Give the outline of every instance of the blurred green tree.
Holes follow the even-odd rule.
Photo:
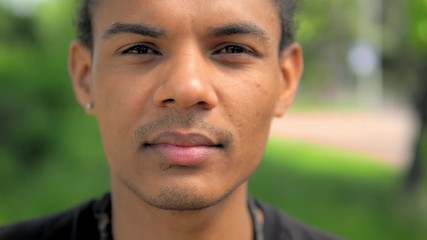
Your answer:
[[[54,21],[46,21],[50,9],[46,8],[37,15],[16,15],[0,7],[0,29],[2,33],[0,39],[0,129],[2,133],[1,146],[2,157],[16,160],[26,167],[32,167],[47,157],[49,153],[57,144],[54,137],[61,117],[70,101],[68,91],[68,82],[63,80],[66,76],[66,49],[72,33],[71,23],[65,25],[61,23],[59,17]],[[56,27],[62,30],[52,31]],[[57,36],[50,36],[53,32]]]
[[[351,73],[345,60],[349,49],[354,40],[357,36],[358,18],[357,5],[359,0],[349,0],[345,1],[337,0],[310,1],[300,1],[300,10],[297,15],[297,39],[302,45],[304,50],[305,68],[303,79],[301,82],[300,94],[303,101],[322,102],[337,104],[337,101],[348,99],[354,90],[354,78]]]
[[[419,126],[418,135],[414,147],[413,158],[406,177],[406,186],[408,191],[415,192],[427,188],[427,0],[414,0],[406,2],[407,16],[409,20],[409,28],[408,41],[409,47],[406,54],[410,60],[412,67],[409,68],[416,80],[416,88],[414,100],[414,105],[418,115],[419,121]]]

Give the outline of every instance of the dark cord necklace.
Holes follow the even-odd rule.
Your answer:
[[[108,198],[101,200],[101,201],[98,213],[95,216],[97,220],[97,224],[98,230],[100,236],[100,240],[113,240],[111,221],[111,201],[109,196]],[[256,207],[255,202],[253,198],[248,197],[248,207],[251,217],[253,228],[253,240],[264,240],[263,229],[262,224],[260,223],[256,213]]]
[[[250,214],[252,219],[253,231],[254,236],[253,239],[256,240],[264,240],[263,227],[258,218],[256,212],[256,207],[254,198],[248,197],[248,206]]]

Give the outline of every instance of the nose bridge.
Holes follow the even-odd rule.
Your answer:
[[[182,108],[187,108],[196,105],[200,105],[207,109],[212,108],[216,105],[218,100],[209,75],[208,64],[201,50],[194,44],[187,44],[181,47],[174,53],[170,57],[168,66],[165,71],[163,81],[161,85],[157,90],[154,96],[156,103],[162,106],[178,106]]]
[[[171,67],[171,74],[168,75],[174,79],[171,80],[180,81],[184,84],[188,81],[188,83],[194,82],[202,80],[203,76],[203,70],[205,62],[199,51],[193,47],[188,47],[180,50],[177,54],[173,59],[173,63]],[[176,75],[175,79],[173,76]]]

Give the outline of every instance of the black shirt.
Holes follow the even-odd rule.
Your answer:
[[[100,239],[100,232],[98,229],[100,223],[99,218],[100,214],[105,212],[111,216],[111,206],[110,195],[108,194],[100,199],[87,202],[77,207],[55,215],[14,224],[0,228],[0,240],[96,240]],[[258,208],[261,209],[264,215],[264,224],[263,231],[265,240],[339,240],[337,238],[298,222],[281,212],[256,199],[255,203]],[[111,226],[107,225],[106,228],[111,230]]]

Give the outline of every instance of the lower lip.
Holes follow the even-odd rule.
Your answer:
[[[153,149],[161,154],[172,164],[189,166],[198,164],[208,159],[209,155],[216,149],[212,146],[181,146],[166,144],[158,144],[156,145],[152,145]]]

